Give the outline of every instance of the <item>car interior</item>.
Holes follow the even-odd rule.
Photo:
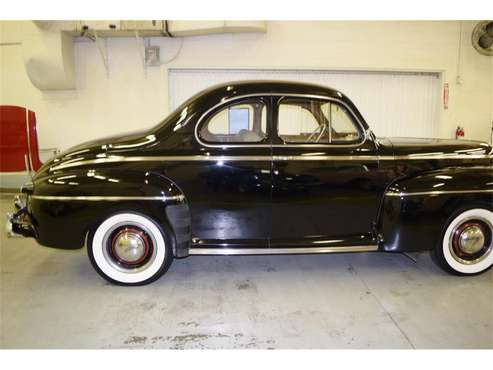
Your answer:
[[[285,98],[280,101],[278,108],[278,126],[279,136],[285,143],[322,144],[355,143],[360,139],[360,133],[349,113],[343,106],[332,102],[302,98]],[[200,137],[210,143],[260,143],[267,137],[266,128],[266,105],[257,99],[233,105],[214,114],[202,127],[200,131]]]

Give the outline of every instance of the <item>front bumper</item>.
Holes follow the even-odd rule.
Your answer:
[[[19,196],[15,196],[14,204],[16,211],[13,213],[7,213],[7,222],[6,227],[8,236],[14,236],[35,237],[35,230],[32,223],[31,218],[28,211],[27,204],[27,197],[23,199]]]

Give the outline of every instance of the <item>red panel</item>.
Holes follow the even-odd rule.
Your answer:
[[[36,171],[40,168],[42,164],[39,157],[39,150],[37,136],[37,130],[35,113],[33,111],[29,111],[29,136],[30,140],[31,158],[31,164],[34,171]]]
[[[25,160],[25,156],[29,151],[28,139],[27,135],[28,129],[26,125],[26,108],[15,106],[0,106],[0,172],[17,172],[26,170]],[[33,169],[37,170],[41,165],[39,158],[37,138],[35,113],[29,110],[29,135],[31,150],[31,160]]]

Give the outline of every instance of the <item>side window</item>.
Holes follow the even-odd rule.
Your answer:
[[[333,143],[342,142],[356,142],[360,139],[360,134],[356,127],[347,110],[342,106],[337,104],[331,103],[327,103],[330,107],[330,125],[332,133],[332,139],[331,137]]]
[[[349,113],[343,106],[337,103],[318,100],[299,98],[288,98],[281,100],[279,105],[278,116],[278,136],[286,143],[321,144],[355,143],[359,141],[361,135]]]
[[[200,138],[209,143],[258,143],[264,140],[267,136],[267,121],[266,104],[260,99],[244,101],[229,106],[213,114],[201,127],[199,133]]]

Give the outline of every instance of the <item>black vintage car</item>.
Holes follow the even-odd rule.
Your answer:
[[[9,219],[14,232],[35,238],[42,245],[61,248],[79,248],[86,244],[90,260],[97,271],[111,282],[124,285],[139,285],[154,281],[166,272],[174,258],[205,254],[237,255],[242,254],[293,254],[372,251],[401,252],[431,250],[440,265],[454,274],[471,275],[485,271],[493,265],[493,159],[491,146],[482,142],[426,139],[377,139],[354,104],[339,91],[321,86],[288,82],[252,81],[231,83],[213,87],[189,99],[155,128],[143,133],[94,141],[68,150],[44,165],[33,178],[33,182],[23,187],[21,198],[16,200],[17,212]]]

